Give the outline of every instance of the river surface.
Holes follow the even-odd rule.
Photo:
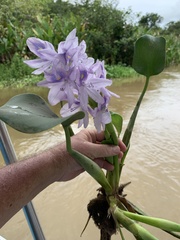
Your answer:
[[[167,69],[160,75],[152,78],[137,118],[131,142],[131,147],[125,162],[123,171],[122,182],[132,181],[132,182],[125,190],[128,199],[138,206],[149,215],[165,218],[180,223],[180,115],[180,67]],[[33,201],[34,206],[36,210],[45,236],[47,240],[99,240],[99,231],[91,220],[82,237],[80,235],[83,228],[88,217],[86,207],[89,201],[96,196],[96,190],[99,186],[88,174],[84,173],[70,182],[62,183],[54,183],[38,195]],[[63,132],[60,127],[56,127],[46,132],[33,135],[22,134],[8,127],[12,140],[13,144],[19,160],[23,159],[24,157],[38,152],[50,147],[64,139]],[[124,119],[124,129],[127,124],[128,120],[144,84],[143,77],[138,80],[127,83],[122,83],[115,79],[111,90],[122,96],[118,99],[112,99],[110,109],[117,112],[121,113]],[[0,230],[0,234],[8,240],[31,240],[32,238],[22,210],[20,211]],[[33,87],[21,89],[9,89],[0,90],[0,105],[4,104],[8,99],[17,94],[27,92],[37,93],[46,99],[47,93],[47,89]],[[154,228],[147,227],[158,239],[165,240],[172,240],[174,238]],[[124,231],[127,240],[134,240],[133,236]],[[120,239],[120,235],[115,235],[111,240],[116,240]],[[4,165],[1,153],[0,155],[0,166]],[[56,107],[55,112],[59,111]]]

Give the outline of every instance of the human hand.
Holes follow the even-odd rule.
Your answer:
[[[71,138],[72,144],[72,148],[77,151],[88,157],[97,163],[100,167],[110,171],[113,170],[114,166],[105,160],[105,156],[106,157],[117,155],[119,156],[119,162],[122,157],[124,152],[126,151],[126,147],[123,142],[119,139],[119,144],[118,146],[102,144],[101,143],[104,139],[104,134],[103,132],[99,133],[98,134],[96,130],[82,130]],[[64,156],[63,156],[62,160],[58,160],[62,171],[63,168],[63,174],[59,180],[60,181],[65,181],[70,180],[74,178],[84,171],[84,170],[69,154],[66,150],[66,147],[64,142],[61,146],[61,151],[62,151]]]

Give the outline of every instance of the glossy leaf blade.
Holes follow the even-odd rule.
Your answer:
[[[6,123],[13,128],[21,132],[28,133],[36,133],[44,131],[53,127],[59,124],[70,124],[75,121],[84,117],[84,112],[79,112],[71,116],[65,118],[61,118],[56,115],[49,107],[45,100],[37,95],[33,94],[21,94],[12,98],[5,104],[0,108],[0,119]]]
[[[147,77],[149,77],[153,75],[156,75],[163,71],[165,64],[165,39],[162,37],[156,37],[149,35],[144,35],[137,40],[135,44],[133,60],[133,67],[135,71]]]

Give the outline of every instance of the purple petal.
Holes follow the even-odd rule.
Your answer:
[[[27,46],[29,47],[30,51],[34,53],[37,56],[41,58],[41,54],[39,50],[44,49],[51,49],[52,52],[56,53],[52,44],[46,41],[44,41],[38,38],[32,37],[31,37],[27,39]]]
[[[94,59],[95,58],[89,57],[85,59],[84,62],[84,63],[87,68],[90,68],[94,63]]]
[[[86,49],[86,42],[83,40],[84,41],[80,42],[79,47],[80,47],[80,51],[84,53],[85,53]]]
[[[99,114],[97,114],[97,115],[94,119],[94,124],[98,132],[101,132],[101,119]]]
[[[102,116],[101,122],[104,124],[107,124],[111,122],[111,116],[110,112],[106,110],[107,111],[103,112],[101,116]]]
[[[113,81],[108,79],[102,78],[93,78],[89,80],[91,87],[94,87],[96,89],[100,89],[107,86],[111,86],[112,82]]]
[[[73,92],[73,91],[70,85],[67,83],[65,89],[65,91],[68,101],[70,107],[74,102],[75,98]]]
[[[72,49],[78,47],[78,38],[76,36],[76,29],[75,29],[71,31],[66,38],[66,40],[65,41],[60,43],[58,46],[58,53],[62,53],[61,54],[66,52],[68,49]]]
[[[36,59],[34,60],[27,60],[23,61],[23,62],[32,68],[39,68],[41,67],[46,63],[50,61],[40,59]]]
[[[84,87],[80,87],[79,90],[79,98],[81,106],[83,110],[87,111],[88,107],[88,95],[85,88]]]
[[[65,92],[56,86],[53,86],[50,90],[48,95],[48,99],[49,103],[53,106],[62,101],[67,99],[66,96]]]
[[[113,96],[117,98],[120,98],[120,96],[116,94],[111,91],[106,89],[109,93],[111,97],[112,96]]]
[[[83,119],[80,119],[78,122],[78,128],[80,128],[83,124]]]
[[[44,72],[50,68],[51,66],[51,62],[49,61],[47,61],[43,66],[36,70],[31,73],[38,75]]]
[[[88,125],[89,123],[89,116],[87,111],[83,112],[85,113],[85,117],[84,118],[79,120],[78,124],[78,128],[80,128],[83,124],[85,129]]]
[[[84,127],[86,128],[88,126],[89,122],[89,116],[87,110],[85,113],[85,117],[83,119]]]
[[[38,51],[40,54],[42,59],[49,60],[49,61],[53,61],[56,56],[57,55],[59,54],[55,51],[51,51],[53,50],[48,48],[46,49],[41,49]]]
[[[25,60],[24,63],[25,63],[32,68],[36,68],[38,69],[32,72],[32,73],[38,75],[42,73],[49,68],[50,68],[51,64],[51,62],[49,61],[44,60],[40,59],[37,59],[33,60]]]
[[[64,104],[60,111],[60,113],[62,117],[67,117],[71,115],[76,113],[77,112],[81,111],[80,105],[75,103],[74,103],[70,108],[68,103],[67,103],[65,104]]]
[[[86,90],[89,96],[96,102],[100,104],[102,104],[104,102],[104,98],[99,94],[101,93],[98,93],[95,89],[87,88]]]
[[[65,49],[67,50],[71,48],[76,48],[78,45],[78,39],[76,36],[76,38],[68,40],[68,42],[66,39],[64,46]]]
[[[96,77],[102,78],[106,78],[106,71],[104,67],[104,61],[100,62],[102,61],[97,60],[96,62],[91,68],[93,71]]]
[[[74,29],[70,32],[66,38],[66,40],[70,40],[75,38],[76,36],[76,28]]]
[[[38,81],[37,86],[38,86],[50,88],[52,87],[54,83],[50,82],[47,81],[47,80],[43,80],[39,82]]]
[[[120,98],[120,96],[105,88],[101,88],[101,93],[102,93],[104,97],[109,98],[112,96],[119,98]]]

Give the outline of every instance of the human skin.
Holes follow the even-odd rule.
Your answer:
[[[84,171],[82,167],[70,156],[66,149],[65,142],[58,145],[39,154],[4,167],[0,169],[0,228],[25,205],[44,189],[51,184],[58,181],[68,181],[74,178]],[[124,144],[119,139],[119,146],[108,145],[100,144],[104,137],[104,133],[99,133],[95,130],[83,130],[72,137],[72,148],[90,158],[98,164],[102,168],[109,170],[113,170],[113,166],[104,159],[106,157],[115,155],[119,155],[119,160],[121,159],[126,148]]]

